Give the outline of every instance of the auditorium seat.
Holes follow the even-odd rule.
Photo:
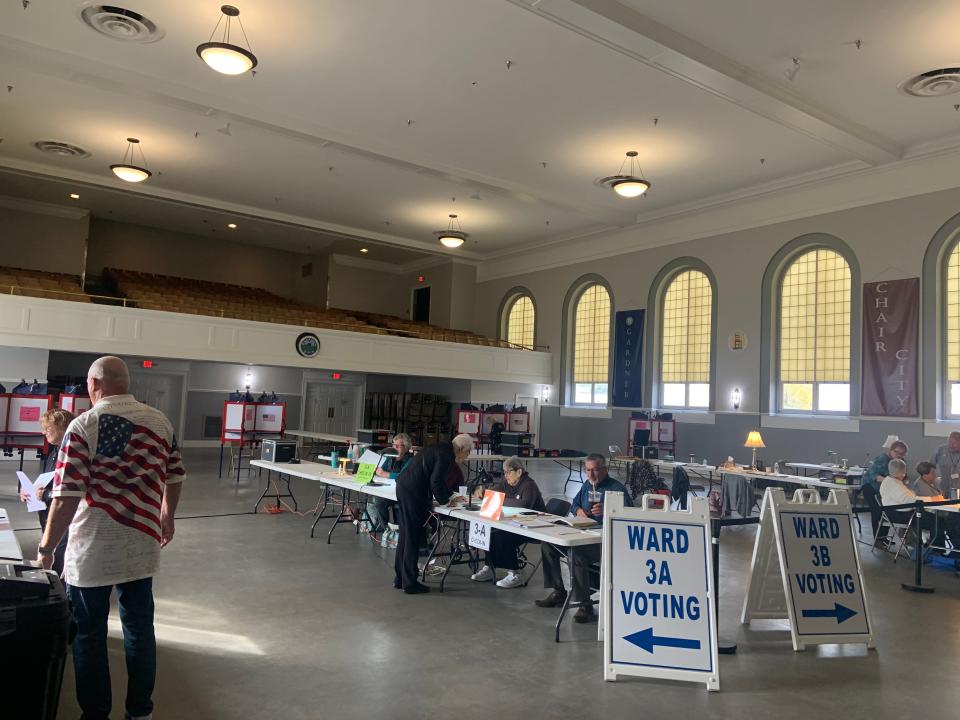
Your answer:
[[[11,267],[0,267],[0,293],[79,302],[90,302],[91,298],[82,289],[79,276],[70,274],[49,272]]]
[[[259,288],[174,277],[114,268],[105,268],[104,277],[128,303],[142,309],[203,315],[314,328],[399,336],[493,347],[510,347],[509,343],[484,337],[468,331],[447,329],[394,316],[332,308],[322,309],[284,298]]]

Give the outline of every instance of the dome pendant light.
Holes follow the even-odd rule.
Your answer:
[[[109,166],[112,171],[118,178],[128,182],[142,182],[151,177],[152,173],[147,169],[145,157],[139,143],[139,139],[135,138],[127,138],[127,146],[120,164],[116,164]],[[139,149],[141,156],[142,166],[135,165],[134,148]]]
[[[250,50],[230,42],[230,28],[232,19],[236,17],[248,49],[250,44],[242,24],[239,18],[240,10],[230,5],[223,5],[221,9],[222,15],[210,36],[209,41],[198,46],[196,50],[199,57],[212,69],[222,74],[231,75],[239,75],[251,70],[259,64],[257,58]],[[214,43],[213,38],[220,26],[223,22],[224,29],[220,41]]]
[[[638,155],[637,151],[628,151],[618,174],[601,179],[599,183],[610,188],[622,197],[631,198],[638,197],[646,193],[652,184],[644,179],[640,168],[636,159]],[[630,164],[628,174],[623,173],[628,160]]]
[[[443,246],[451,249],[460,247],[468,236],[468,233],[463,232],[456,214],[450,214],[448,226],[446,230],[435,231],[434,234]],[[452,226],[456,223],[456,229]]]

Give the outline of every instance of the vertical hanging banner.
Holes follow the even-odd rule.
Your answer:
[[[615,315],[614,380],[612,396],[613,406],[626,407],[642,407],[642,368],[641,361],[645,310],[618,311]]]
[[[863,316],[861,410],[862,415],[917,417],[919,413],[918,359],[919,345],[919,277],[899,280],[863,284]]]

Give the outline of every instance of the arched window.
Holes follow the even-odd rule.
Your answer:
[[[822,247],[801,253],[788,265],[782,277],[779,296],[779,380],[778,387],[779,409],[788,412],[849,413],[851,404],[850,374],[851,360],[850,334],[851,316],[851,270],[843,256],[831,249]]]
[[[513,345],[533,350],[535,343],[535,308],[531,296],[527,294],[519,294],[508,300],[506,312],[504,314],[504,324],[501,337]]]
[[[948,413],[952,416],[960,416],[960,243],[955,243],[947,262],[945,290],[946,346],[946,382],[949,393],[949,404]]]
[[[577,298],[573,318],[573,404],[607,405],[609,397],[610,335],[611,325],[611,307],[610,296],[606,288],[600,283],[591,283],[584,287]]]
[[[708,408],[710,404],[710,381],[712,330],[713,290],[709,278],[698,270],[686,270],[673,277],[663,294],[661,314],[661,404],[665,407],[683,407]]]

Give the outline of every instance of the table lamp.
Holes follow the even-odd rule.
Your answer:
[[[765,445],[759,432],[760,431],[749,431],[744,447],[748,448],[752,448],[753,452],[752,459],[751,468],[756,469],[756,448],[765,448]]]

